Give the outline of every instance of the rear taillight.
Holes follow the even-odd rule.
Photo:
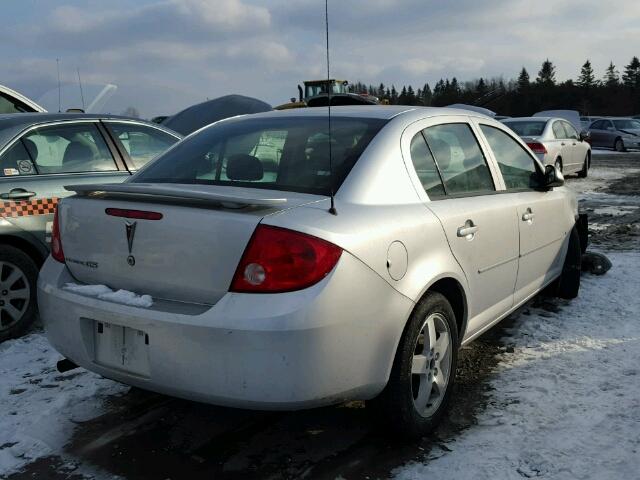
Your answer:
[[[65,259],[61,239],[60,235],[59,218],[59,209],[57,205],[54,214],[54,219],[52,228],[51,241],[51,256],[57,261],[63,263],[65,262]]]
[[[546,148],[545,147],[542,143],[538,142],[527,142],[527,146],[536,154],[546,154],[547,152]]]
[[[333,244],[313,236],[282,228],[259,224],[250,240],[235,273],[230,289],[233,292],[258,293],[277,293],[303,289],[315,284],[321,280],[334,268],[342,253],[342,249]]]

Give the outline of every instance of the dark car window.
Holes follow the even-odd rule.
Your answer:
[[[640,122],[636,120],[628,119],[623,119],[621,120],[614,120],[613,122],[617,130],[635,130],[640,129]]]
[[[327,119],[320,117],[288,117],[282,118],[255,118],[232,120],[210,126],[193,136],[184,140],[134,176],[132,182],[180,183],[195,184],[228,185],[302,192],[328,195],[331,190],[333,177],[333,189],[337,190],[371,140],[385,124],[386,120],[362,118],[332,117],[332,130],[329,136]],[[329,160],[329,151],[331,151],[331,166]]]
[[[565,138],[574,139],[579,139],[579,136],[575,128],[570,123],[566,122],[562,122],[563,124],[564,130],[566,131],[567,137]]]
[[[600,120],[593,122],[589,128],[592,129],[603,129],[603,124],[605,123],[601,120]]]
[[[567,138],[567,133],[564,128],[562,122],[558,121],[555,121],[552,126],[553,134],[554,132],[554,137],[557,139],[563,139]]]
[[[22,141],[17,141],[4,153],[0,159],[0,172],[1,176],[5,176],[28,175],[37,173],[28,151],[25,145]]]
[[[138,169],[146,165],[149,161],[165,151],[180,139],[159,129],[137,124],[127,123],[119,123],[109,122],[108,126],[119,140],[127,152],[133,164],[129,167],[134,170]]]
[[[501,130],[487,125],[481,125],[481,129],[487,139],[497,161],[507,189],[509,190],[520,189],[534,189],[541,186],[540,177],[535,161],[517,141]]]
[[[435,159],[440,173],[442,177],[447,194],[459,195],[470,194],[477,194],[495,191],[495,187],[488,166],[477,141],[469,125],[461,123],[439,125],[427,128],[423,132],[429,147]]]
[[[418,132],[413,138],[411,142],[410,149],[411,159],[419,179],[425,191],[431,200],[432,199],[444,196],[445,192],[440,175],[438,171],[433,157],[426,143],[422,133]]]
[[[0,114],[11,113],[15,113],[30,112],[34,110],[25,105],[21,102],[3,93],[0,93]]]
[[[542,135],[546,125],[545,121],[530,121],[520,121],[502,122],[520,136],[540,136]]]
[[[85,172],[108,171],[116,171],[117,167],[101,133],[93,123],[72,123],[39,128],[30,132],[23,137],[25,144],[39,173],[44,174]]]
[[[606,130],[615,130],[612,122],[608,120],[605,120],[603,124],[603,129]]]

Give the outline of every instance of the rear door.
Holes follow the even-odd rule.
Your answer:
[[[564,241],[567,237],[570,226],[564,211],[566,207],[565,194],[559,190],[541,190],[542,175],[541,166],[525,149],[522,145],[505,130],[480,122],[480,127],[492,151],[493,156],[501,171],[506,190],[501,196],[503,202],[516,208],[520,244],[517,280],[514,293],[515,304],[522,302],[558,276],[562,267]]]
[[[454,256],[466,274],[469,288],[468,303],[469,315],[468,334],[473,335],[509,309],[513,303],[513,289],[516,281],[518,258],[518,229],[515,206],[505,203],[497,191],[498,180],[479,146],[474,129],[466,117],[447,117],[448,123],[437,125],[435,121],[427,122],[421,130],[414,133],[411,142],[410,154],[419,183],[428,196],[427,207],[439,218]],[[437,123],[444,121],[439,117]]]
[[[562,161],[563,170],[566,170],[572,163],[572,149],[570,140],[568,138],[568,134],[565,128],[565,122],[556,119],[552,124],[552,129],[555,140],[553,140],[556,148],[554,150],[557,152],[556,157],[560,157]],[[557,159],[553,158],[551,164]]]
[[[119,121],[110,121],[102,121],[116,144],[130,171],[136,171],[144,166],[150,161],[159,155],[164,152],[182,138],[176,134],[170,133],[162,129],[135,122]]]
[[[586,148],[583,146],[577,131],[570,122],[563,121],[563,125],[567,135],[566,143],[570,150],[571,154],[571,163],[570,168],[566,171],[571,172],[575,172],[581,169],[586,155]]]
[[[32,128],[23,134],[0,153],[0,215],[17,227],[32,234],[40,241],[46,244],[50,241],[50,233],[54,210],[59,198],[72,195],[62,187],[70,184],[120,182],[131,175],[120,169],[121,160],[116,161],[114,154],[96,121],[73,121]]]

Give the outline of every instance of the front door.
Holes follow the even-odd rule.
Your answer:
[[[534,158],[507,132],[492,126],[481,124],[481,129],[488,141],[502,174],[505,183],[506,191],[502,196],[503,202],[516,207],[520,246],[519,251],[518,273],[514,291],[514,302],[518,304],[531,296],[559,275],[562,265],[570,221],[567,217],[565,195],[560,191],[542,190],[543,179],[542,168]]]

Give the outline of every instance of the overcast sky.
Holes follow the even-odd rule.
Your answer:
[[[35,98],[46,90],[56,87],[56,58],[60,58],[62,81],[77,84],[77,66],[84,82],[115,83],[120,88],[112,106],[115,114],[132,104],[146,117],[171,113],[198,101],[231,93],[255,96],[276,106],[296,94],[296,84],[305,79],[320,77],[326,73],[324,45],[324,0],[109,0],[3,0],[0,4],[3,19],[0,34],[0,82]],[[332,76],[370,83],[432,85],[441,77],[456,77],[461,81],[494,76],[515,77],[523,65],[534,79],[542,61],[548,57],[556,64],[558,79],[575,78],[586,58],[590,58],[599,79],[611,59],[621,71],[633,55],[640,56],[640,0],[536,0],[329,0]]]

